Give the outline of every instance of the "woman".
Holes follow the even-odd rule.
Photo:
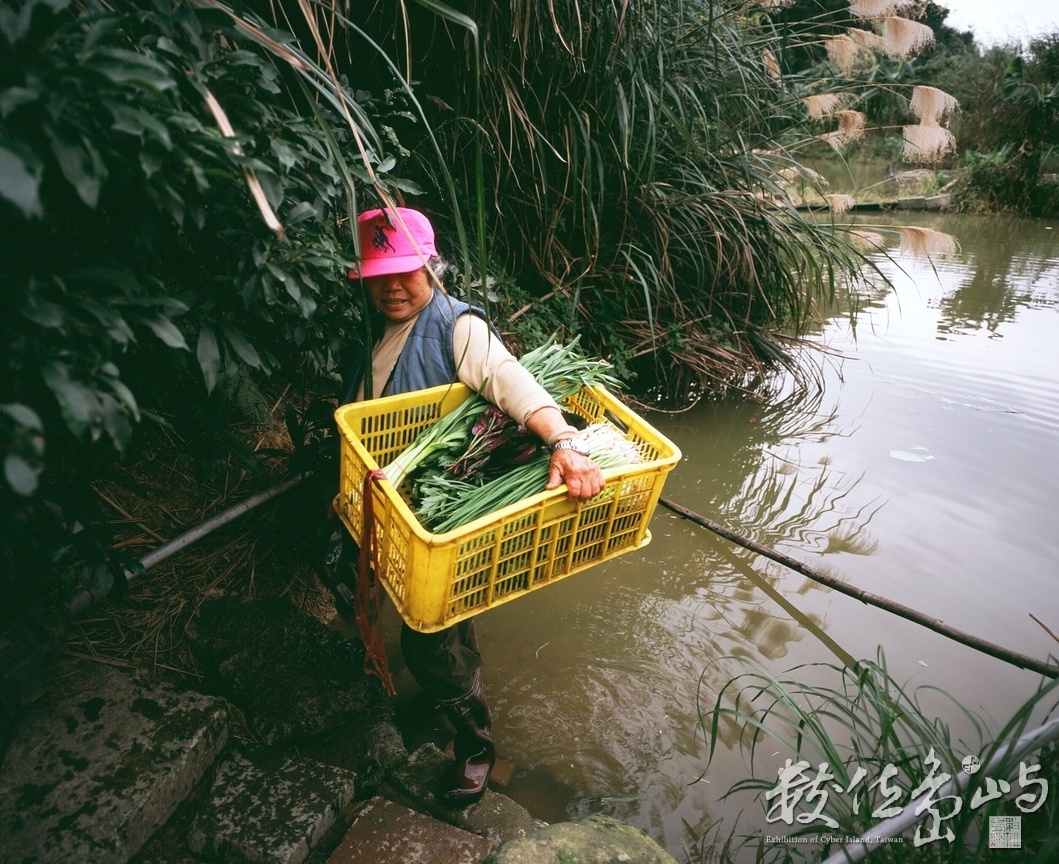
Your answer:
[[[446,294],[439,286],[432,270],[439,264],[431,224],[423,214],[407,207],[369,210],[358,217],[362,261],[348,276],[360,280],[373,306],[383,316],[383,331],[368,356],[364,350],[356,361],[345,401],[376,398],[459,381],[479,392],[552,448],[547,490],[566,484],[571,500],[587,500],[603,490],[602,474],[577,438],[577,430],[567,424],[558,405],[506,349],[479,310]],[[481,679],[481,658],[472,620],[466,620],[437,633],[421,633],[403,625],[400,642],[408,669],[423,689],[436,699],[455,729],[455,770],[442,795],[452,803],[465,804],[478,800],[485,791],[495,759],[491,718]],[[370,379],[363,373],[371,362]]]

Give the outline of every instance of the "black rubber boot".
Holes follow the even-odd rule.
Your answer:
[[[442,791],[442,797],[450,804],[464,806],[479,800],[485,792],[495,761],[495,750],[492,732],[492,722],[480,675],[476,673],[470,689],[462,696],[447,700],[441,700],[439,704],[456,730],[454,745],[455,764],[452,775]]]

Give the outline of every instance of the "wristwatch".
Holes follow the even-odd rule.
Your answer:
[[[565,438],[555,442],[552,446],[552,451],[566,450],[570,450],[586,457],[590,456],[590,451],[586,443],[575,436],[573,437]]]

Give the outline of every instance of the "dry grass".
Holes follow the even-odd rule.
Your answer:
[[[899,231],[901,240],[900,251],[910,254],[914,257],[931,260],[941,258],[950,257],[958,252],[959,248],[956,238],[951,235],[920,226],[900,226]]]
[[[818,120],[842,108],[848,103],[850,96],[846,93],[822,93],[806,96],[801,100],[809,113],[810,118]]]
[[[838,128],[820,137],[837,152],[841,152],[846,146],[863,138],[866,132],[866,119],[864,114],[858,111],[845,109],[836,111],[832,115],[838,122]]]
[[[885,52],[892,58],[904,58],[928,47],[934,43],[935,37],[933,30],[925,24],[905,18],[895,16],[882,19],[881,26]]]
[[[959,108],[959,104],[955,97],[937,88],[923,85],[914,87],[910,103],[910,107],[917,118],[922,122],[929,122],[940,123],[954,114]]]
[[[762,61],[769,76],[775,79],[781,78],[781,70],[777,59],[775,55],[772,51],[765,49],[762,53]]]
[[[870,69],[877,63],[872,48],[856,40],[847,34],[839,34],[828,40],[825,44],[825,49],[829,59],[839,70],[844,76],[850,76],[860,69]]]
[[[863,19],[879,18],[893,15],[900,10],[906,10],[917,5],[918,0],[850,0],[850,14],[855,17]]]
[[[850,195],[839,193],[833,193],[824,196],[830,210],[838,215],[849,211],[856,203],[856,199]]]
[[[335,611],[328,591],[319,581],[304,549],[299,549],[283,523],[295,502],[279,497],[178,552],[132,580],[125,598],[92,608],[72,626],[66,652],[105,663],[131,668],[146,679],[186,680],[200,675],[185,639],[187,627],[204,599],[223,594],[250,596],[287,596],[299,607],[327,622]],[[93,485],[115,539],[113,547],[134,560],[196,525],[280,481],[286,475],[285,459],[266,459],[264,475],[251,475],[235,466],[208,479],[195,475],[183,460],[183,442],[165,438],[144,449],[137,460]],[[257,450],[291,450],[290,440],[281,421],[241,430]],[[282,417],[282,410],[274,410],[273,417]]]
[[[880,51],[884,49],[885,43],[883,37],[872,31],[865,30],[858,28],[848,28],[846,34],[853,42],[862,47],[873,51],[878,50]]]
[[[936,163],[955,150],[956,144],[954,135],[947,129],[933,122],[926,122],[903,127],[903,158],[908,161],[922,164],[927,163]]]

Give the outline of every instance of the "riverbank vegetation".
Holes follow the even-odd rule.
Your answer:
[[[951,97],[951,115],[945,124],[952,135],[952,146],[925,164],[909,165],[902,157],[909,133],[896,137],[876,134],[848,153],[838,154],[817,146],[804,161],[824,176],[834,190],[867,202],[950,192],[954,208],[963,211],[1046,217],[1059,214],[1059,33],[1043,33],[1023,43],[977,44],[970,33],[957,31],[946,24],[948,12],[944,4],[926,3],[920,20],[934,31],[934,46],[914,57],[896,59],[882,54],[865,80],[859,103],[869,130],[893,130],[905,122],[908,92],[918,87],[941,91]],[[841,14],[841,2],[806,0],[793,5],[786,13],[804,21],[810,8],[830,18]],[[805,54],[803,62],[819,60],[819,50]]]
[[[0,491],[0,591],[8,614],[62,602],[79,589],[119,598],[143,550],[255,489],[306,470],[315,478],[285,498],[262,551],[248,536],[214,583],[257,590],[269,556],[278,584],[328,531],[324,518],[335,475],[331,413],[349,349],[366,338],[360,293],[344,275],[359,254],[350,227],[358,210],[399,199],[430,211],[454,265],[447,287],[482,304],[516,349],[525,350],[555,333],[608,360],[645,406],[679,409],[708,393],[755,392],[780,369],[807,378],[788,350],[854,282],[873,275],[865,239],[835,220],[812,218],[794,206],[805,190],[841,214],[847,196],[828,189],[806,157],[824,152],[848,167],[865,142],[892,161],[945,169],[978,158],[966,199],[1002,203],[973,189],[1007,189],[1004,170],[1022,179],[1014,206],[1038,206],[1032,172],[1046,170],[1054,127],[1054,50],[1043,43],[1002,75],[996,111],[1009,111],[1011,139],[981,140],[978,157],[955,149],[962,127],[988,100],[927,76],[931,41],[974,64],[987,56],[945,27],[935,4],[678,0],[649,4],[544,5],[469,1],[458,10],[435,0],[343,6],[152,0],[119,3],[0,0],[0,325],[4,328],[0,423],[4,470]],[[110,623],[134,658],[181,639],[170,618],[139,627]],[[1040,127],[1037,150],[1022,150]],[[186,615],[197,599],[172,604]]]
[[[2,585],[7,609],[23,609],[52,588],[119,594],[138,558],[112,531],[118,519],[98,493],[109,479],[149,494],[174,494],[129,471],[158,452],[174,453],[202,483],[223,475],[232,492],[289,472],[314,471],[316,500],[294,506],[307,519],[325,512],[334,474],[330,416],[348,350],[365,336],[360,293],[344,275],[358,254],[349,226],[356,212],[384,200],[413,201],[433,214],[455,266],[449,287],[481,303],[517,349],[579,333],[585,349],[606,359],[644,402],[682,406],[706,393],[753,389],[784,365],[799,375],[786,346],[806,331],[815,314],[866,273],[858,238],[836,224],[797,213],[790,196],[797,179],[812,175],[798,160],[798,148],[823,134],[842,146],[855,139],[856,111],[836,111],[852,79],[786,60],[816,29],[800,35],[779,17],[783,5],[690,0],[557,11],[483,2],[461,12],[437,2],[381,4],[347,13],[333,7],[230,7],[220,0],[79,5],[33,1],[2,5],[0,231],[5,339],[0,425],[4,448]],[[878,49],[896,55],[921,49],[924,27],[887,9],[858,12],[861,23],[921,34]],[[277,447],[262,447],[259,429],[278,413],[287,419]]]

